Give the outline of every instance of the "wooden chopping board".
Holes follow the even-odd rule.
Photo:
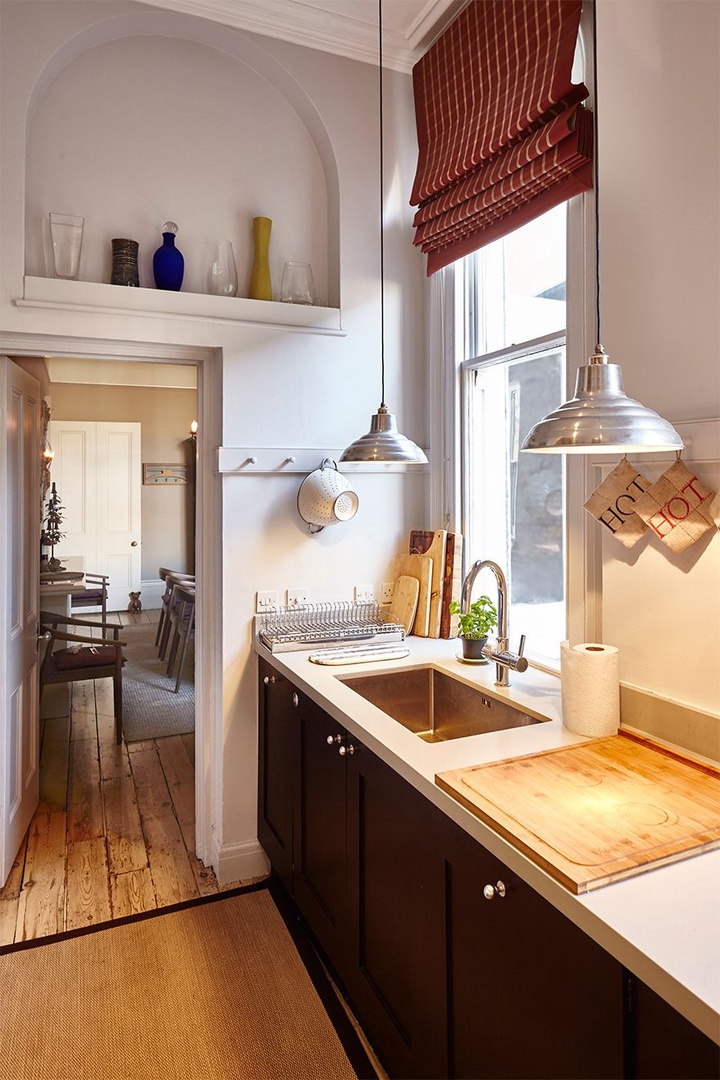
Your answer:
[[[519,758],[437,774],[435,782],[569,889],[577,894],[720,845],[720,770],[683,757],[652,742],[623,732],[615,736]]]
[[[447,530],[441,530],[427,531],[423,530],[413,530],[410,535],[410,553],[426,554],[433,562],[431,585],[428,636],[432,638],[439,638],[441,629],[443,598],[443,590],[446,566]]]
[[[406,634],[410,634],[416,615],[420,588],[420,584],[417,578],[402,574],[394,583],[393,598],[389,613],[391,621],[402,624],[405,629]]]
[[[396,564],[396,581],[403,576],[415,577],[419,583],[418,605],[412,631],[417,636],[427,637],[429,629],[430,601],[433,565],[431,558],[426,555],[415,554],[399,555]]]

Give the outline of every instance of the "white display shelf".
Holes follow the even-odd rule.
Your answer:
[[[222,321],[281,329],[292,332],[344,336],[339,309],[241,298],[118,286],[100,283],[25,276],[23,297],[15,301],[17,306],[115,315],[120,314],[149,317]]]

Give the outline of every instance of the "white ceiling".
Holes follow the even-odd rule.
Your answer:
[[[231,26],[365,62],[378,63],[378,0],[140,0],[149,5],[199,16]],[[382,0],[383,48],[383,66],[408,72],[432,42],[470,0]]]

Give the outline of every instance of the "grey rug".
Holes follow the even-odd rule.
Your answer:
[[[121,631],[121,639],[127,643],[124,652],[127,660],[123,673],[123,722],[124,736],[127,743],[194,732],[195,726],[194,657],[194,639],[190,640],[178,694],[174,693],[175,678],[170,678],[166,673],[166,662],[158,659],[158,650],[154,643],[156,632],[156,624],[142,623],[124,626]]]

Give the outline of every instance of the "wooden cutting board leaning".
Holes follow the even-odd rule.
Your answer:
[[[416,615],[420,588],[420,584],[417,578],[402,574],[395,582],[392,602],[389,613],[390,621],[403,625],[407,635],[411,632]]]
[[[580,893],[720,845],[720,769],[691,759],[623,731],[614,736],[523,757],[436,774],[436,783],[574,893]]]
[[[432,559],[425,555],[415,554],[399,555],[396,561],[396,583],[401,576],[408,576],[416,578],[419,584],[418,604],[412,631],[417,636],[427,637],[429,630],[430,606],[433,564]]]
[[[443,530],[426,531],[420,530],[413,530],[410,535],[410,553],[424,554],[431,558],[433,563],[429,611],[428,636],[432,638],[440,638],[443,602],[443,588],[446,570],[447,531]]]
[[[433,633],[437,628],[437,618],[433,619],[431,612],[430,635],[448,639],[457,636],[457,615],[450,616],[450,605],[452,600],[460,600],[462,583],[462,534],[441,530],[412,530],[410,534],[409,551],[430,555],[433,544],[435,552],[442,551],[444,534],[444,560],[442,574],[436,574],[434,566],[432,593],[438,588],[439,596],[439,633]]]

